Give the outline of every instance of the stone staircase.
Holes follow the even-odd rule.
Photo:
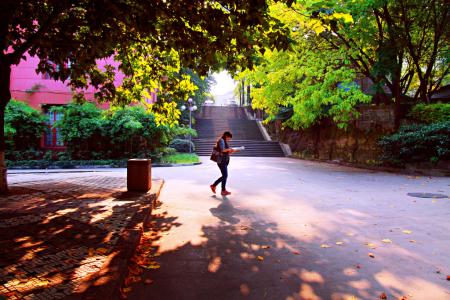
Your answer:
[[[244,146],[247,150],[232,155],[236,156],[259,157],[283,157],[284,153],[279,143],[265,140],[256,121],[248,120],[243,107],[232,107],[204,106],[201,111],[197,116],[196,123],[194,127],[198,133],[198,138],[192,141],[196,144],[196,151],[199,156],[209,156],[218,138],[222,135],[224,131],[228,131],[232,132],[233,136],[231,143],[232,147]]]

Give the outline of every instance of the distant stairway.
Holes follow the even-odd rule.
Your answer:
[[[229,107],[205,106],[197,117],[197,121],[195,127],[198,133],[198,138],[194,140],[197,154],[201,156],[209,156],[218,138],[222,135],[224,131],[232,131],[233,137],[230,147],[244,146],[247,150],[233,154],[235,156],[260,157],[283,157],[284,153],[279,143],[265,140],[256,121],[247,119],[244,108],[238,107]]]

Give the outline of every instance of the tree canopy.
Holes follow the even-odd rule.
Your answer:
[[[441,86],[450,82],[449,27],[449,6],[442,0],[429,0],[425,1],[407,0],[396,1],[384,0],[360,1],[309,1],[298,1],[290,7],[277,2],[270,6],[271,16],[279,20],[290,28],[290,48],[286,51],[268,51],[257,59],[258,65],[255,69],[248,69],[240,73],[239,77],[247,77],[253,86],[253,103],[255,107],[266,110],[269,114],[269,118],[275,118],[278,112],[293,110],[286,124],[295,128],[308,126],[325,116],[331,117],[342,127],[357,115],[355,105],[371,101],[354,82],[358,78],[369,78],[373,83],[371,94],[377,94],[385,99],[386,103],[393,102],[396,107],[396,121],[399,121],[401,104],[408,95],[416,102],[428,102],[431,94]]]
[[[38,72],[46,72],[56,79],[64,81],[70,79],[71,86],[76,89],[92,85],[99,90],[98,96],[103,99],[121,98],[121,91],[116,89],[111,79],[115,71],[114,66],[107,66],[102,71],[97,65],[97,60],[115,55],[121,57],[136,50],[136,55],[147,55],[137,47],[142,44],[152,52],[163,53],[176,52],[182,65],[190,68],[202,75],[206,74],[212,66],[222,65],[230,69],[236,69],[238,65],[251,65],[259,48],[269,44],[274,47],[286,47],[287,41],[283,36],[285,29],[279,21],[271,18],[268,14],[266,1],[257,0],[247,1],[232,0],[222,1],[199,1],[195,2],[188,0],[175,1],[155,0],[81,0],[77,1],[61,0],[6,0],[0,2],[0,164],[1,175],[0,191],[6,191],[6,173],[4,165],[4,110],[11,97],[10,90],[10,78],[11,66],[19,63],[26,53],[39,58]],[[123,59],[119,69],[128,76],[133,75],[133,69]],[[163,112],[173,113],[173,106],[163,107]],[[153,61],[157,61],[160,57],[146,56]],[[61,67],[54,68],[54,63]]]

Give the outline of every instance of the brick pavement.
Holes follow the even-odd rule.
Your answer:
[[[11,194],[0,198],[0,295],[9,299],[60,299],[83,292],[87,289],[86,283],[94,280],[101,270],[111,262],[111,257],[117,254],[123,233],[128,230],[139,228],[151,207],[152,194],[159,193],[163,181],[154,181],[151,193],[143,194],[126,193],[126,178],[96,175],[76,178],[30,182],[11,185]]]

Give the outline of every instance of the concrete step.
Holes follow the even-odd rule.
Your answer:
[[[270,141],[246,140],[235,140],[233,139],[230,144],[231,147],[235,147],[244,146],[247,150],[233,154],[233,156],[270,157],[283,157],[284,153],[279,143]],[[196,146],[196,153],[203,156],[204,155],[209,156],[216,142],[216,139],[197,139],[193,140]]]

